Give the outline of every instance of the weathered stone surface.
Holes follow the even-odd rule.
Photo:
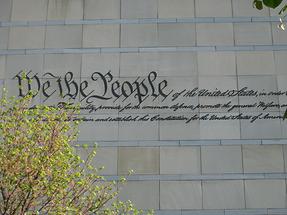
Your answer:
[[[160,173],[163,174],[190,174],[199,175],[201,170],[200,163],[200,148],[198,147],[161,147],[160,150]]]
[[[271,27],[269,23],[236,23],[234,24],[235,40],[235,44],[238,45],[272,45]]]
[[[226,45],[231,46],[234,44],[233,33],[233,25],[229,23],[201,23],[196,25],[197,41],[197,45],[201,46],[216,45]]]
[[[176,23],[178,24],[159,24],[158,27],[158,31],[159,39],[158,37],[159,45],[162,46],[194,46],[195,44],[195,24],[188,24],[190,23],[184,24],[180,24]]]
[[[187,18],[194,17],[194,1],[190,0],[176,0],[178,1],[170,0],[159,0],[158,3],[158,17],[161,18]]]
[[[174,209],[172,210],[179,209],[202,209],[202,197],[201,182],[195,181],[161,181],[160,184],[160,209]]]
[[[155,24],[142,24],[140,25],[121,25],[121,47],[137,47],[154,46],[158,45],[158,34],[157,25]]]
[[[159,209],[159,182],[157,181],[130,181],[123,187],[122,188],[119,184],[119,189],[123,188],[122,189],[119,195],[119,199],[123,201],[131,200],[132,199],[135,206],[140,209]]]
[[[203,174],[213,174],[234,173],[242,173],[242,158],[241,147],[239,146],[202,146],[201,148],[202,170]]]
[[[238,75],[260,75],[275,74],[275,70],[273,53],[269,51],[254,51],[252,52],[237,52],[237,67]]]
[[[138,0],[122,0],[121,3],[121,18],[126,18],[130,19],[139,18],[156,18],[157,16],[157,0],[144,0],[146,1]]]
[[[243,149],[243,160],[244,172],[247,173],[262,173],[267,172],[265,173],[278,172],[283,172],[284,170],[284,166],[283,155],[282,146],[280,145],[244,145],[242,149]]]
[[[118,25],[85,25],[83,31],[83,46],[84,48],[103,47],[119,47],[119,31],[120,26]]]
[[[228,17],[232,16],[232,12],[231,1],[229,0],[195,0],[196,10],[196,16],[199,17]]]
[[[159,172],[159,148],[155,147],[121,147],[119,148],[118,157],[118,171],[119,175],[128,174],[130,170],[133,170],[135,174],[158,174]]]
[[[2,0],[0,3],[1,4],[0,11],[0,21],[9,21],[11,16],[12,1],[14,0]]]
[[[42,20],[46,20],[47,11],[48,1],[44,0],[28,0],[24,1],[20,0],[13,0],[12,14],[11,19],[13,21],[27,21],[38,20],[36,21]],[[2,6],[2,1],[1,3],[1,8]]]
[[[285,208],[286,206],[286,185],[285,180],[246,180],[245,183],[246,208]]]
[[[8,49],[27,49],[40,48],[44,48],[45,27],[12,27],[14,28],[10,28]]]
[[[83,19],[83,0],[49,0],[48,9],[48,14],[47,19],[50,20],[60,20],[67,19],[78,20]]]
[[[239,181],[236,180],[232,181],[204,181],[202,187],[203,185],[203,208],[206,209],[236,209],[245,208],[244,195],[244,188],[243,181]]]
[[[74,25],[76,26],[71,25],[67,25],[65,26],[47,26],[45,44],[45,48],[81,48],[82,46],[82,39],[83,33],[82,26],[80,25]]]

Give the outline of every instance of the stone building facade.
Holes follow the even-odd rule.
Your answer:
[[[276,11],[258,11],[252,8],[251,0],[0,0],[0,85],[6,87],[10,95],[24,95],[29,88],[36,91],[35,103],[56,105],[60,102],[81,103],[81,116],[84,120],[80,127],[79,143],[93,145],[96,141],[99,147],[95,165],[106,166],[102,173],[110,180],[117,180],[119,175],[126,175],[131,168],[135,173],[128,177],[128,184],[121,190],[120,199],[132,199],[138,208],[155,210],[157,214],[185,215],[190,214],[203,215],[286,214],[287,124],[283,119],[287,104],[287,32],[277,29],[278,19]],[[22,78],[26,75],[33,83]],[[85,156],[84,152],[78,147],[79,153]]]

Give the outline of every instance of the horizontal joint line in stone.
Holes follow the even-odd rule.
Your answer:
[[[211,181],[232,180],[268,180],[270,179],[275,180],[273,179],[283,180],[287,179],[287,174],[285,173],[247,173],[243,174],[237,173],[231,173],[227,174],[217,174],[195,175],[185,174],[163,175],[137,175],[125,176],[128,182],[129,181]],[[109,175],[104,177],[109,181],[120,181],[121,177],[122,176],[113,176]]]
[[[131,53],[146,52],[150,53],[155,52],[192,52],[199,51],[203,52],[210,51],[214,52],[219,51],[223,52],[238,51],[279,51],[287,50],[287,45],[251,45],[247,46],[202,46],[180,47],[133,47],[129,48],[125,47],[121,48],[71,48],[47,49],[0,49],[0,55],[18,55],[41,54],[49,54],[58,53],[65,54],[72,53],[76,54],[95,53]]]
[[[247,140],[249,139],[243,140],[235,140],[229,139],[231,140],[176,140],[178,141],[174,140],[173,141],[169,140],[149,141],[98,141],[97,144],[100,147],[140,147],[138,146],[145,147],[151,147],[172,146],[197,146],[218,145],[287,145],[287,139],[266,139],[262,140],[258,139]],[[81,147],[81,144],[87,144],[94,147],[95,143],[94,142],[84,141],[77,141],[77,145],[78,143]]]
[[[118,24],[157,24],[180,23],[241,23],[264,22],[278,22],[280,17],[273,17],[205,17],[183,18],[151,18],[129,19],[99,19],[77,20],[59,20],[37,21],[4,21],[0,22],[0,27],[13,27],[46,26],[72,25],[95,25]]]

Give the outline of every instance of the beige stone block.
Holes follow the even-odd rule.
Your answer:
[[[142,24],[138,25],[121,25],[121,47],[139,47],[150,46],[154,46],[158,45],[158,34],[157,25],[155,24]]]
[[[287,75],[278,75],[277,77],[277,81],[278,91],[285,92],[287,91],[286,80],[287,82]],[[280,111],[282,112],[282,116],[285,111],[286,111],[287,99],[285,94],[281,94],[283,95],[279,95],[279,97]],[[286,120],[282,121],[284,122]],[[282,123],[284,124],[286,123],[284,123]]]
[[[197,53],[198,61],[198,74],[201,75],[211,75],[215,76],[220,75],[218,76],[225,75],[235,75],[236,73],[235,53],[233,52],[199,52]]]
[[[94,167],[95,166],[100,168],[103,167],[104,167],[100,172],[100,174],[105,175],[117,175],[117,164],[118,156],[117,158],[118,149],[115,147],[99,147],[96,152],[97,152],[96,156],[92,163]]]
[[[32,71],[30,75],[32,76],[37,73],[40,74],[41,74],[43,67],[43,55],[8,55],[7,57],[7,61],[5,74],[5,78],[10,79],[11,79],[17,74],[23,70],[26,70],[28,73],[30,70]]]
[[[237,52],[237,67],[238,75],[260,75],[275,74],[275,69],[273,52],[267,51],[256,51],[254,52]]]
[[[282,138],[287,138],[287,124],[286,120],[282,121],[281,122],[282,136]],[[284,114],[286,110],[286,108],[284,111],[280,112],[280,116],[284,115]]]
[[[46,0],[24,0],[26,1],[20,0],[13,0],[12,15],[11,20],[14,21],[28,21],[38,20],[36,21],[42,20],[46,20],[47,10],[48,1]]]
[[[195,0],[196,10],[196,16],[199,17],[228,17],[232,16],[232,12],[231,1],[229,0]]]
[[[121,18],[133,19],[138,18],[157,18],[157,14],[158,6],[157,0],[144,0],[146,1],[138,0],[122,0],[121,3]]]
[[[171,53],[166,52],[164,53],[159,53],[159,67],[158,71],[161,76],[169,76],[167,77],[176,76],[196,76],[197,74],[197,54],[192,52],[191,53],[179,52],[169,52]]]
[[[113,78],[119,77],[119,64],[120,66],[119,58],[120,60],[119,54],[110,53],[106,54],[101,53],[103,54],[83,54],[82,61],[82,71],[81,76],[84,77],[89,78],[95,72],[99,72],[103,74],[105,74],[111,71],[111,74],[115,77]]]
[[[124,175],[128,174],[130,170],[134,170],[134,174],[159,174],[159,148],[157,147],[119,147],[118,156],[118,174],[121,175],[125,174]]]
[[[64,25],[66,26],[60,25],[62,26],[47,26],[46,34],[45,47],[46,48],[81,48],[82,46],[82,26],[80,25]]]
[[[197,45],[201,46],[214,45],[232,45],[234,44],[233,33],[233,26],[232,24],[220,23],[201,23],[196,25],[197,41]]]
[[[84,18],[87,19],[119,19],[120,17],[120,1],[116,0],[85,0]]]
[[[6,49],[8,48],[9,34],[9,28],[0,28],[0,49]]]
[[[0,21],[9,21],[11,16],[12,0],[1,0],[0,3]]]
[[[286,62],[287,56],[287,51],[275,51],[274,54],[275,60],[276,74],[281,75],[287,75],[286,69],[287,67],[287,60]]]
[[[213,174],[234,173],[242,173],[242,158],[241,147],[239,146],[203,146],[202,145],[201,150],[202,170],[203,174]]]
[[[186,23],[182,24],[179,23],[175,24],[171,23],[173,24],[160,24],[158,25],[159,45],[162,46],[194,46],[195,44],[195,24]]]
[[[198,147],[161,147],[160,150],[160,174],[195,174],[200,175],[201,168],[200,165],[200,148]]]
[[[119,47],[119,29],[120,31],[119,25],[85,25],[83,31],[83,48],[102,47]]]
[[[10,27],[9,42],[9,46],[8,44],[9,49],[24,49],[43,48],[44,46],[45,27],[13,27],[11,29]]]
[[[6,56],[0,56],[0,79],[4,79],[5,77],[6,63]]]
[[[285,208],[286,206],[286,185],[285,180],[246,180],[245,183],[245,190],[246,208]]]
[[[283,150],[281,145],[243,145],[243,162],[244,172],[247,173],[265,173],[278,172],[282,172],[284,171]]]
[[[60,20],[69,19],[78,20],[83,19],[83,0],[49,0],[48,7],[48,15],[47,19],[50,20]]]
[[[192,0],[159,0],[158,3],[158,17],[161,18],[185,18],[194,17],[194,1]]]
[[[244,188],[243,181],[236,180],[230,181],[225,181],[204,181],[202,187],[203,185],[203,208],[206,209],[241,209],[245,208],[244,195]]]
[[[283,150],[284,162],[285,172],[287,172],[287,158],[286,160],[287,156],[287,145],[283,145],[282,148],[283,146]]]
[[[120,189],[119,200],[124,201],[131,200],[135,207],[141,209],[159,209],[159,182],[157,181],[130,181]]]
[[[235,44],[238,45],[272,45],[271,27],[270,23],[234,23],[235,40]]]
[[[82,56],[78,54],[46,54],[44,58],[44,73],[51,73],[58,76],[64,77],[67,72],[72,72],[74,78],[80,78]]]
[[[152,71],[158,71],[159,69],[159,53],[122,53],[120,59],[120,76],[123,77],[141,76],[145,77],[146,76]]]
[[[202,195],[201,182],[199,181],[161,181],[160,184],[160,209],[163,210],[174,210],[179,209],[183,210],[192,209],[202,209]]]

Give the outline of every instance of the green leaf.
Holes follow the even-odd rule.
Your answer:
[[[280,5],[283,0],[263,0],[264,5],[270,8],[273,8],[274,9]]]
[[[253,5],[253,7],[257,8],[255,9],[262,10],[263,9],[263,5],[262,1],[258,0],[254,0]]]

